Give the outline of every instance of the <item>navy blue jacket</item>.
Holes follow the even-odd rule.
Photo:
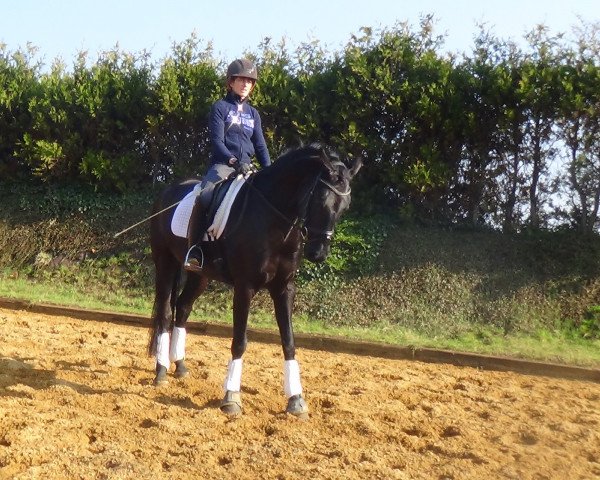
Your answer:
[[[268,166],[271,162],[262,130],[261,118],[257,110],[245,101],[241,102],[239,96],[231,92],[222,99],[214,103],[210,111],[209,126],[209,134],[212,146],[211,157],[211,165],[218,163],[226,164],[233,157],[237,158],[240,162],[249,163],[254,154],[262,167]]]

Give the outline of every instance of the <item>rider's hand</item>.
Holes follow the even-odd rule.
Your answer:
[[[239,175],[240,174],[244,176],[246,176],[248,173],[252,171],[252,164],[243,162],[240,162],[237,158],[233,157],[228,161],[229,166],[233,167],[235,169],[235,173]]]
[[[242,175],[245,176],[252,170],[252,166],[248,163],[240,162],[236,169],[237,173]]]

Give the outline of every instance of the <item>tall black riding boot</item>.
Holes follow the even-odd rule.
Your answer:
[[[188,251],[183,266],[185,270],[198,273],[201,273],[204,265],[204,253],[199,245],[206,229],[206,217],[200,197],[197,197],[190,218],[188,228]]]

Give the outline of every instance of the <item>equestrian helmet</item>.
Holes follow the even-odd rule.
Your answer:
[[[242,77],[249,78],[256,81],[258,77],[257,69],[253,62],[247,59],[237,59],[230,64],[227,69],[227,78]]]

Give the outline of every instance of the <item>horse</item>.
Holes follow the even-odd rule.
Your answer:
[[[148,354],[156,357],[155,386],[166,382],[171,362],[175,364],[174,377],[183,377],[189,374],[184,362],[185,352],[186,325],[194,302],[204,292],[210,280],[220,281],[233,286],[233,330],[230,359],[224,386],[225,395],[220,405],[220,410],[231,417],[242,413],[241,388],[242,358],[247,346],[247,323],[251,300],[260,289],[267,289],[273,302],[284,358],[284,393],[287,398],[286,412],[301,418],[308,418],[308,408],[303,396],[299,366],[295,356],[295,344],[291,317],[296,290],[294,279],[302,257],[312,262],[322,262],[328,256],[335,227],[343,212],[348,209],[351,199],[351,181],[363,164],[360,158],[344,163],[338,154],[325,146],[313,144],[290,150],[282,155],[269,166],[251,175],[242,186],[232,205],[229,218],[220,238],[209,245],[202,244],[208,250],[202,273],[187,272],[183,275],[182,265],[187,251],[187,239],[173,235],[171,228],[173,209],[167,207],[180,201],[200,180],[189,180],[167,187],[154,204],[150,230],[151,251],[155,269],[155,294]]]

